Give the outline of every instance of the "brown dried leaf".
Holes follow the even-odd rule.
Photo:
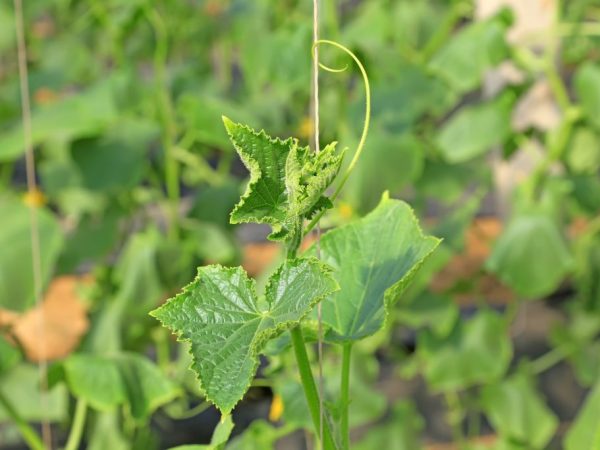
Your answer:
[[[89,326],[85,305],[78,296],[77,289],[80,284],[89,282],[89,279],[73,276],[63,276],[53,280],[48,289],[42,304],[20,315],[9,311],[0,311],[0,324],[4,323],[9,327],[11,336],[19,342],[29,360],[33,361],[52,360],[65,357],[75,349]]]
[[[242,265],[250,276],[256,276],[260,274],[274,262],[278,256],[280,251],[278,246],[276,244],[269,242],[265,242],[263,243],[249,243],[244,246]]]
[[[437,274],[432,281],[431,287],[434,292],[442,292],[451,288],[461,280],[475,280],[473,290],[477,294],[491,303],[505,303],[513,298],[512,292],[504,286],[492,275],[482,273],[483,266],[491,251],[492,244],[502,231],[502,223],[497,218],[478,218],[470,225],[465,234],[465,247],[463,252],[454,256],[443,270]],[[472,293],[457,295],[458,303],[467,303],[473,299]]]

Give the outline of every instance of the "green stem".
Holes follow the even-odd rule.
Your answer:
[[[531,369],[535,374],[539,374],[546,371],[566,358],[571,352],[567,350],[563,347],[555,347],[531,362]]]
[[[176,125],[174,111],[169,90],[167,86],[167,75],[168,37],[167,28],[161,16],[155,8],[146,8],[146,14],[155,34],[156,44],[154,56],[154,65],[159,112],[163,130],[162,135],[162,141],[165,153],[165,180],[167,195],[170,205],[170,220],[169,237],[176,240],[178,233],[180,193],[179,180],[179,162],[175,156],[176,146]]]
[[[66,445],[64,450],[76,450],[79,448],[82,436],[86,418],[87,406],[87,402],[80,398],[77,401],[74,418]]]
[[[294,350],[305,395],[313,422],[315,430],[316,438],[318,440],[321,428],[321,418],[319,394],[313,376],[305,345],[301,327],[297,326],[290,331]],[[330,430],[328,421],[324,417],[323,428],[323,437],[322,448],[325,450],[335,450],[337,449]]]
[[[549,52],[545,62],[545,73],[551,90],[554,95],[557,102],[563,112],[567,111],[572,106],[567,89],[560,75],[557,70],[552,54]]]
[[[0,390],[0,405],[4,408],[8,415],[16,425],[24,440],[31,449],[36,450],[46,450],[44,445],[40,437],[32,427],[21,417],[8,399],[4,395]]]
[[[549,150],[545,159],[540,162],[533,172],[529,191],[529,195],[531,200],[535,201],[548,174],[549,169],[555,162],[560,160],[570,140],[575,125],[581,114],[577,108],[571,107],[565,111],[563,119],[558,129],[556,137],[549,147]]]
[[[448,409],[448,418],[452,431],[453,439],[459,449],[463,449],[465,445],[465,437],[462,428],[463,411],[458,394],[452,390],[444,394]]]
[[[345,450],[350,450],[350,438],[349,415],[349,407],[350,399],[349,395],[350,379],[350,368],[351,360],[352,342],[348,342],[343,345],[342,367],[341,378],[341,426],[342,448]]]
[[[467,10],[462,2],[458,2],[451,6],[450,12],[445,17],[435,33],[433,34],[425,45],[420,55],[423,61],[425,62],[429,61],[434,54],[447,42],[450,35],[459,21],[467,12]]]
[[[208,402],[202,402],[197,405],[182,412],[173,413],[175,412],[169,412],[169,417],[173,419],[179,420],[188,419],[192,418],[198,415],[208,409],[212,405]]]

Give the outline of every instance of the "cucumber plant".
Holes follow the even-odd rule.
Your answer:
[[[378,206],[364,218],[325,233],[317,244],[300,254],[300,245],[311,229],[309,221],[333,206],[327,191],[340,172],[344,152],[337,152],[335,141],[316,153],[294,138],[278,139],[223,117],[226,130],[241,159],[250,172],[250,183],[229,217],[232,223],[252,222],[269,224],[273,229],[268,239],[280,242],[285,250],[285,259],[270,277],[263,292],[258,291],[255,283],[241,267],[228,268],[218,265],[200,266],[196,278],[177,295],[150,313],[182,340],[190,343],[192,365],[206,398],[220,410],[225,421],[248,389],[259,365],[259,358],[267,343],[286,332],[290,335],[299,374],[314,427],[315,436],[325,450],[349,449],[350,361],[353,342],[371,335],[384,325],[391,305],[398,299],[422,264],[440,242],[437,238],[423,235],[417,220],[409,206],[384,194]],[[303,326],[315,317],[313,311],[318,303],[322,304],[322,320],[327,341],[342,349],[343,359],[340,367],[341,387],[337,404],[336,422],[320,396],[311,367]],[[345,47],[331,43],[351,54]],[[336,191],[343,186],[344,176]]]

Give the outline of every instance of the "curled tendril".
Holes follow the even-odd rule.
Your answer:
[[[343,72],[347,70],[349,66],[346,64],[344,67],[340,68],[332,68],[324,64],[319,62],[318,64],[320,68],[326,71],[333,73],[339,73]]]
[[[336,199],[354,168],[363,150],[367,135],[369,130],[371,111],[371,93],[369,79],[363,64],[353,52],[343,45],[335,41],[327,40],[318,40],[313,43],[311,52],[314,58],[316,54],[315,50],[319,45],[324,44],[333,46],[343,51],[352,58],[360,70],[363,80],[365,91],[365,117],[361,136],[353,157],[348,167],[342,177],[341,181],[334,192],[331,198],[332,201]],[[320,68],[328,72],[335,73],[341,73],[348,69],[348,64],[341,68],[333,68],[324,64],[319,62],[318,64]],[[317,214],[306,228],[305,234],[310,232],[318,222],[324,213],[324,210]]]

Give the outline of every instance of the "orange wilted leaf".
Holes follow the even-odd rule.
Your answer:
[[[86,280],[80,277],[72,276],[63,276],[53,280],[47,291],[42,304],[16,317],[14,313],[4,311],[0,312],[0,318],[4,317],[9,319],[10,334],[20,343],[28,359],[32,361],[51,360],[65,357],[75,349],[89,326],[85,306],[77,294],[77,285]]]
[[[225,8],[222,1],[210,0],[204,4],[204,11],[208,16],[213,17],[220,16],[218,15],[222,14]]]
[[[280,252],[279,248],[274,244],[270,242],[265,243],[250,243],[244,246],[243,255],[243,260],[242,265],[247,272],[252,276],[260,275],[269,265],[273,264]]]
[[[34,95],[34,99],[36,103],[40,105],[52,103],[58,99],[58,96],[56,92],[46,87],[42,87],[35,91]]]

